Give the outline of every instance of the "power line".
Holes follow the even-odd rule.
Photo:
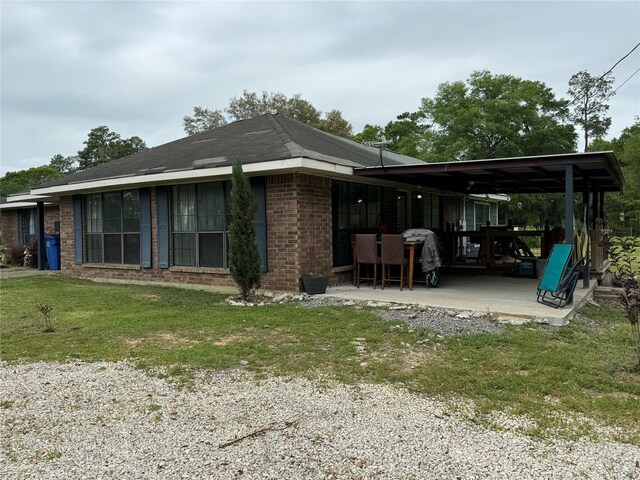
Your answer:
[[[606,72],[600,77],[597,79],[596,83],[603,79],[606,75],[613,71],[614,68],[626,58],[634,51],[640,46],[640,43],[638,43],[627,54],[620,59]]]
[[[638,68],[635,72],[628,77],[625,81],[614,90],[613,90],[609,96],[611,96],[614,94],[634,76],[639,72],[640,72],[640,68]]]

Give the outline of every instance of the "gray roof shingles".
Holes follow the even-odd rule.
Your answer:
[[[278,114],[264,114],[253,118],[232,123],[207,132],[186,137],[121,158],[41,185],[36,188],[41,188],[156,173],[182,171],[231,165],[238,159],[244,164],[303,157],[354,167],[366,167],[379,166],[380,161],[378,149],[327,133]],[[384,157],[385,166],[424,163],[420,160],[386,151]]]

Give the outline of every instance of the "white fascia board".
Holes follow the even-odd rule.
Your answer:
[[[10,204],[14,206],[18,203],[24,203],[26,202],[35,204],[37,202],[41,201],[50,200],[50,195],[28,194],[22,194],[20,195],[16,195],[7,197],[6,204],[2,205]]]
[[[123,177],[87,182],[76,183],[32,190],[30,195],[25,195],[24,199],[33,200],[40,194],[46,198],[77,192],[103,190],[175,183],[182,183],[207,179],[222,178],[230,178],[232,171],[232,166],[170,172],[137,176]],[[300,157],[295,158],[248,164],[243,165],[243,170],[247,175],[274,174],[301,171],[324,175],[353,176],[353,168],[326,162]]]
[[[4,210],[7,209],[33,208],[37,207],[37,202],[10,202],[12,203],[8,203],[0,204],[0,209]],[[52,204],[49,202],[43,202],[44,206],[48,206]]]

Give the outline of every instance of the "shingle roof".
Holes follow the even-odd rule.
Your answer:
[[[159,173],[200,169],[231,165],[238,159],[244,164],[303,157],[351,167],[372,167],[380,164],[379,149],[324,132],[278,114],[264,114],[257,117],[232,123],[207,132],[180,139],[59,179],[37,186],[41,188],[117,178]],[[424,163],[418,159],[389,152],[384,152],[384,165],[400,165]]]

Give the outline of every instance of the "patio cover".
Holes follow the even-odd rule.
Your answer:
[[[427,163],[416,165],[402,165],[356,168],[354,172],[356,176],[398,181],[404,183],[432,187],[453,192],[468,194],[479,194],[502,193],[506,194],[527,193],[567,193],[567,172],[570,167],[573,179],[571,186],[574,192],[590,192],[621,191],[624,187],[624,180],[620,165],[613,152],[591,152],[582,153],[465,161],[436,163]]]
[[[574,232],[574,192],[582,192],[583,202],[587,207],[587,218],[591,217],[592,225],[595,225],[596,216],[604,218],[604,192],[622,191],[624,187],[624,179],[619,162],[613,152],[609,151],[496,159],[492,159],[412,165],[380,166],[353,169],[356,176],[398,181],[403,183],[431,187],[462,194],[514,194],[565,193],[565,231]],[[583,277],[583,287],[589,287],[589,253],[587,253]],[[573,235],[567,235],[567,243],[573,243]]]

